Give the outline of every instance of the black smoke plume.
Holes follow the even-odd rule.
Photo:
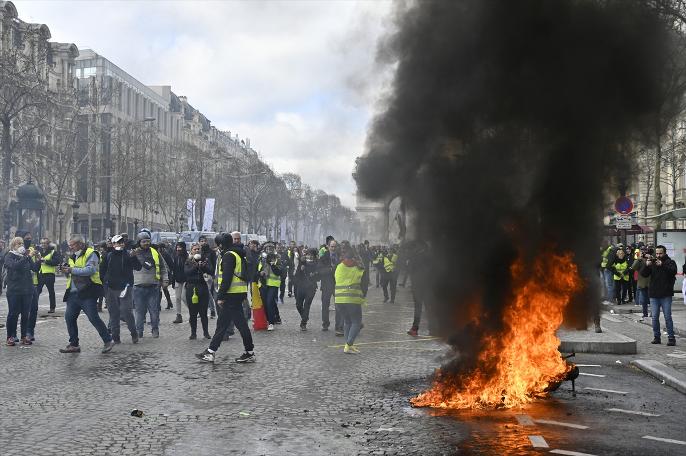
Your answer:
[[[379,57],[396,68],[392,90],[368,132],[366,154],[359,161],[355,176],[360,192],[371,198],[391,198],[399,195],[416,214],[417,236],[432,243],[432,256],[429,269],[432,310],[438,330],[461,354],[461,368],[477,355],[483,337],[500,331],[503,311],[510,301],[510,265],[520,255],[529,266],[536,256],[571,251],[586,286],[565,316],[567,324],[584,324],[593,316],[598,298],[597,268],[601,235],[603,191],[626,187],[636,133],[648,127],[663,104],[662,75],[673,40],[673,32],[666,22],[642,1],[491,0],[419,1],[397,8],[394,31],[380,43]],[[466,305],[477,296],[484,303],[477,324],[466,324]]]

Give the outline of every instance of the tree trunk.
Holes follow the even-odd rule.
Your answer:
[[[5,232],[9,232],[9,226],[4,226],[5,222],[4,212],[8,210],[9,202],[9,195],[12,157],[11,130],[11,125],[9,120],[4,119],[2,122],[2,182],[0,185],[0,207],[1,211],[0,216],[3,228],[0,233],[3,237]]]

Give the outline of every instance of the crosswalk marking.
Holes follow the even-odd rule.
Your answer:
[[[663,438],[651,436],[646,435],[641,438],[651,440],[658,441],[668,443],[680,444],[681,445],[686,445],[686,441],[677,440],[673,439]]]
[[[515,415],[515,417],[519,424],[523,426],[532,426],[535,424],[534,423],[530,416],[526,415],[518,414],[519,415]]]
[[[549,446],[543,437],[539,435],[534,435],[532,436],[528,436],[529,439],[533,447],[540,448],[549,448]]]
[[[605,377],[605,375],[599,374],[586,373],[580,372],[579,375],[586,376],[596,377],[603,378]]]
[[[660,414],[656,414],[647,412],[628,410],[616,408],[608,408],[607,411],[622,413],[638,415],[645,416],[657,417],[661,416]]]
[[[601,365],[595,364],[574,364],[578,367],[602,367]]]
[[[553,425],[558,426],[567,427],[577,429],[588,429],[588,426],[580,425],[572,423],[561,422],[552,420],[545,420],[538,419],[534,420],[536,423]]]
[[[596,456],[591,454],[573,451],[557,449],[555,449],[550,451],[550,453],[563,455],[572,456]]]
[[[603,392],[619,394],[628,394],[628,392],[622,391],[613,390],[596,388],[586,387],[583,388],[586,390],[596,391]]]

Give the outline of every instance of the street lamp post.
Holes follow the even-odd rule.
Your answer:
[[[185,220],[184,216],[182,215],[180,215],[179,218],[179,232],[183,231],[183,224]]]
[[[65,216],[64,212],[60,209],[57,214],[58,218],[59,229],[57,242],[58,246],[62,240],[64,217]]]
[[[136,217],[134,220],[134,236],[136,236],[138,232],[138,227],[139,221]]]
[[[78,202],[75,201],[72,205],[73,227],[73,232],[76,233],[80,233],[79,229],[78,228],[79,216],[78,211],[80,206],[79,206]]]

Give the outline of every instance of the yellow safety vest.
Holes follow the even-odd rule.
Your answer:
[[[276,287],[280,287],[281,283],[281,277],[273,273],[272,269],[270,267],[269,271],[269,275],[267,277],[266,282],[266,286]],[[263,269],[262,264],[264,263],[260,262],[258,266],[258,271],[261,271]]]
[[[620,280],[629,281],[629,275],[624,273],[629,268],[628,261],[627,262],[619,263],[615,263],[614,266],[615,271],[614,277],[613,275],[614,280]]]
[[[227,293],[247,293],[247,282],[243,281],[240,277],[242,270],[242,266],[241,257],[237,253],[233,251],[228,251],[235,257],[236,263],[236,267],[232,274],[232,280],[229,288]],[[223,281],[223,265],[222,258],[220,255],[218,259],[218,263],[217,284],[219,288]]]
[[[364,273],[364,269],[354,266],[350,266],[340,263],[335,270],[335,304],[365,304],[366,301],[361,288],[361,280]]]
[[[56,266],[54,266],[48,265],[43,262],[40,268],[40,272],[43,274],[55,274],[56,270]],[[56,250],[52,250],[47,256],[43,257],[43,261],[51,260]]]
[[[384,256],[384,268],[386,272],[393,272],[395,269],[395,264],[397,261],[397,256],[398,255],[394,254],[389,258]]]
[[[32,280],[33,284],[37,286],[38,284],[38,277],[36,272],[32,270],[31,269]],[[36,250],[35,249],[33,246],[30,246],[28,250],[29,254]]]
[[[68,261],[70,268],[82,268],[86,267],[87,259],[96,251],[90,247],[86,249],[84,254],[78,257],[75,262],[70,256]],[[90,276],[90,280],[96,284],[102,285],[102,281],[101,281],[98,268],[97,267],[95,273]],[[71,275],[70,273],[67,279],[67,283],[66,290],[70,289],[71,281]]]
[[[601,266],[602,268],[606,268],[608,263],[608,256],[612,249],[612,246],[609,246],[608,248],[603,251],[602,255]]]
[[[156,280],[160,280],[160,256],[156,249],[150,247],[151,252],[155,266],[155,278]]]

